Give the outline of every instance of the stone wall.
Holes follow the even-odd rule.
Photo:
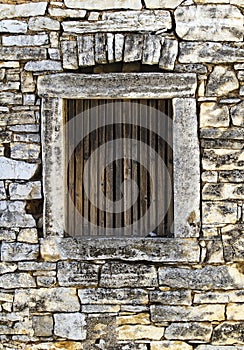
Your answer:
[[[0,265],[0,325],[1,349],[160,350],[239,350],[244,349],[244,300],[243,181],[244,167],[243,142],[244,110],[244,89],[243,0],[119,0],[74,0],[34,2],[2,0],[0,6],[0,209],[1,260]],[[40,126],[41,114],[41,101],[36,85],[38,76],[58,72],[75,73],[143,72],[195,73],[198,79],[197,98],[199,121],[199,138],[201,147],[202,205],[202,231],[198,238],[158,239],[156,244],[150,238],[140,241],[132,240],[116,243],[112,240],[84,242],[70,238],[54,237],[43,237],[42,228],[42,163]]]

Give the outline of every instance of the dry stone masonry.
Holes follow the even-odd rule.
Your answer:
[[[0,349],[13,350],[55,350],[59,349],[82,350],[244,350],[244,155],[243,150],[244,128],[244,61],[243,26],[244,0],[56,0],[42,1],[16,0],[1,0],[0,5],[0,233],[1,247],[0,280]],[[116,73],[125,73],[152,72],[150,80],[167,99],[167,86],[174,98],[191,98],[188,109],[194,108],[197,102],[199,143],[201,150],[201,230],[198,234],[175,232],[175,238],[82,241],[57,235],[43,237],[43,223],[46,219],[43,209],[43,177],[49,174],[42,172],[43,158],[41,123],[45,123],[42,107],[42,97],[48,98],[62,92],[64,79],[69,93],[76,92],[78,86],[87,91],[80,74],[95,76],[100,73],[96,81],[92,80],[89,88],[98,93],[104,89],[102,76],[111,73],[110,89],[104,92],[110,98],[117,83]],[[185,131],[185,137],[175,143],[182,144],[181,161],[188,165],[187,145],[190,125],[179,120],[177,126]],[[138,84],[125,81],[122,89],[138,90]],[[189,179],[196,169],[192,169],[198,159],[189,159]],[[165,73],[164,85],[160,87],[157,72]],[[146,78],[139,91],[146,96],[148,87]],[[189,217],[189,224],[194,229],[196,225],[193,212]],[[176,74],[181,73],[182,80],[179,85]],[[56,80],[59,84],[52,84],[53,73]],[[176,215],[184,217],[183,209]],[[71,85],[76,78],[76,86]]]

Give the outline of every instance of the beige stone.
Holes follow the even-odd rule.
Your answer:
[[[206,200],[225,200],[238,199],[242,199],[243,197],[244,189],[244,185],[240,183],[241,184],[223,183],[220,183],[216,184],[205,184],[202,191],[203,199]]]
[[[150,324],[149,314],[145,313],[139,313],[141,314],[129,315],[125,315],[116,317],[116,322],[118,326],[129,324]]]
[[[159,340],[163,337],[164,333],[164,328],[162,327],[158,327],[146,325],[136,325],[132,326],[128,325],[126,325],[118,327],[118,339],[123,340],[131,340],[144,339],[155,340]]]
[[[235,72],[228,67],[224,66],[215,66],[209,78],[206,89],[206,96],[221,96],[226,95],[230,92],[239,88],[239,83],[237,78]]]
[[[244,169],[244,151],[240,150],[224,149],[205,149],[203,155],[202,163],[204,171],[205,170],[239,170]]]
[[[194,303],[199,304],[207,304],[226,303],[231,303],[229,302],[238,303],[244,303],[244,291],[240,290],[235,290],[233,291],[211,291],[203,293],[196,293],[194,296]],[[238,304],[233,304],[236,305],[240,305]]]
[[[21,229],[17,239],[20,242],[34,243],[38,243],[38,234],[37,229],[33,228],[31,229],[25,228],[27,229]]]
[[[233,125],[239,126],[243,127],[244,125],[244,101],[242,101],[242,102],[234,106],[230,109],[230,113]]]
[[[243,322],[228,321],[230,322],[225,322],[221,323],[217,326],[214,329],[212,339],[212,344],[215,345],[232,345],[236,344],[240,345],[244,345],[244,342],[242,334],[243,334]]]
[[[202,207],[203,219],[203,223],[206,224],[221,224],[236,223],[238,218],[237,217],[237,205],[236,203],[228,202],[213,202],[207,201],[209,202],[203,202]]]
[[[227,106],[219,105],[215,102],[205,102],[200,105],[200,126],[201,128],[208,127],[228,127],[229,125],[229,111]]]
[[[212,331],[212,327],[211,323],[203,322],[190,322],[192,323],[185,322],[181,322],[179,323],[173,323],[166,328],[165,333],[165,338],[167,339],[192,340],[197,341],[197,340],[205,342],[209,342],[211,337]]]
[[[244,309],[244,304],[238,304],[232,303],[227,305],[227,311],[226,309],[227,314],[227,318],[228,320],[243,321]]]
[[[121,0],[117,1],[109,0],[64,0],[66,6],[70,8],[78,8],[90,10],[96,10],[117,9],[134,9],[139,10],[143,7],[140,0]]]
[[[188,344],[181,341],[155,341],[151,342],[151,350],[192,350],[193,348],[192,346]]]
[[[33,344],[26,344],[25,346],[25,350],[68,350],[66,349],[73,350],[83,350],[83,347],[82,343],[73,341],[59,341],[57,342],[44,342],[36,344],[32,343]]]

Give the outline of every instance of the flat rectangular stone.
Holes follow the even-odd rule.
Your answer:
[[[203,322],[182,322],[178,323],[173,323],[166,328],[165,335],[164,335],[166,339],[192,340],[197,341],[209,342],[211,337],[212,331],[212,327],[211,323]]]
[[[210,345],[200,345],[195,349],[198,350],[244,350],[244,346],[238,345],[232,345],[234,346],[228,345],[222,345],[224,346],[216,345],[218,346]]]
[[[202,191],[202,198],[205,200],[224,200],[237,199],[241,199],[243,198],[244,190],[244,185],[242,184],[235,184],[219,183],[217,184],[205,184]]]
[[[124,57],[124,62],[128,62],[141,61],[142,57],[142,51],[143,47],[144,37],[142,34],[127,34],[125,38]]]
[[[23,48],[15,47],[0,47],[0,56],[2,60],[13,60],[11,61],[20,60],[31,60],[29,59],[38,60],[45,59],[47,56],[47,50],[44,48],[35,48],[27,47]]]
[[[203,293],[195,293],[194,298],[193,302],[197,304],[213,304],[220,303],[227,304],[231,302],[238,303],[243,303],[244,301],[244,291],[242,290],[237,290],[233,291],[229,291],[225,292],[225,291],[220,292],[216,291],[212,291]]]
[[[180,341],[168,341],[164,340],[166,341],[154,341],[150,343],[151,347],[151,350],[187,350],[191,350],[193,349],[192,346],[187,344],[187,343]]]
[[[244,151],[240,150],[224,149],[205,149],[203,155],[202,163],[204,171],[205,170],[234,170],[236,169],[240,170],[244,169]]]
[[[55,17],[60,17],[64,18],[68,17],[75,18],[83,18],[85,17],[87,12],[86,10],[70,9],[56,8],[57,7],[53,8],[49,8],[48,13],[49,11],[50,16]]]
[[[14,272],[16,273],[10,273],[0,276],[0,288],[5,289],[12,289],[27,288],[31,288],[36,287],[35,279],[28,273],[18,273]]]
[[[2,45],[5,46],[38,46],[47,45],[49,42],[49,38],[47,34],[42,34],[38,35],[23,35],[7,36],[3,36],[2,39]]]
[[[42,198],[41,187],[41,182],[39,181],[32,181],[34,182],[29,182],[25,184],[13,183],[9,185],[9,189],[10,199],[13,200],[20,200],[22,199],[27,200],[36,199],[40,199]]]
[[[164,328],[162,327],[156,327],[152,325],[126,325],[118,327],[118,339],[123,340],[135,340],[142,339],[159,340],[163,337],[164,333]]]
[[[107,62],[107,35],[104,33],[96,33],[95,36],[95,62],[98,64],[106,64]]]
[[[51,30],[56,31],[60,29],[60,25],[59,21],[52,19],[48,17],[32,17],[31,19],[30,17],[28,24],[28,28],[32,31],[38,31]]]
[[[158,303],[168,305],[191,305],[192,301],[191,294],[191,292],[187,290],[171,291],[172,290],[168,291],[155,290],[149,292],[149,299],[151,303]]]
[[[232,170],[234,171],[228,170],[230,171],[220,171],[219,174],[219,178],[220,182],[233,182],[235,183],[244,182],[244,171],[240,170]],[[216,180],[215,182],[217,182]]]
[[[59,285],[64,286],[97,286],[98,282],[98,272],[99,266],[82,262],[58,262],[58,270],[57,274]]]
[[[243,261],[244,255],[244,225],[240,224],[238,225],[229,225],[223,228],[221,233],[222,233],[223,240],[224,254],[225,260],[228,262],[239,262]]]
[[[0,32],[5,33],[18,33],[16,34],[22,33],[26,33],[27,31],[27,24],[25,21],[15,20],[11,20],[5,19],[7,20],[1,20],[0,23]]]
[[[49,60],[43,60],[38,61],[31,61],[26,63],[24,69],[27,71],[37,72],[48,71],[62,71],[62,69],[61,62],[57,61]]]
[[[13,261],[30,260],[36,260],[39,254],[39,247],[37,244],[17,243],[10,243],[4,242],[2,243],[1,252],[2,260],[5,261]]]
[[[0,90],[2,91],[15,90],[19,90],[20,84],[19,82],[13,82],[9,81],[11,82],[1,83],[0,81]]]
[[[28,2],[28,3],[16,5],[4,4],[0,4],[0,19],[23,17],[24,17],[39,16],[37,15],[43,16],[45,13],[47,6],[48,2]]]
[[[158,64],[160,58],[161,52],[161,43],[164,39],[162,37],[158,35],[146,34],[144,37],[143,51],[142,60],[142,64],[149,64],[151,65]]]
[[[77,39],[78,48],[79,66],[84,67],[91,66],[95,65],[95,39],[93,35],[82,35],[84,36],[79,36]]]
[[[78,69],[78,56],[77,45],[76,41],[73,41],[69,40],[67,41],[63,41],[61,42],[61,46],[63,61],[63,68],[66,69]]]
[[[225,322],[221,323],[214,328],[212,338],[212,344],[215,345],[234,345],[238,344],[240,345],[244,345],[243,332],[243,322],[235,322],[231,321],[229,322]],[[218,349],[219,350],[219,346]]]
[[[120,305],[82,305],[81,311],[84,313],[90,314],[95,313],[95,314],[106,313],[113,313],[118,314],[118,313],[120,310]]]
[[[158,10],[154,11],[146,10],[141,11],[125,11],[107,12],[102,15],[102,20],[95,22],[84,21],[80,22],[76,21],[70,21],[62,22],[62,25],[65,32],[82,34],[86,33],[107,32],[131,32],[129,31],[138,32],[146,32],[150,31],[154,32],[159,30],[164,31],[171,29],[172,25],[171,17],[169,11]]]
[[[133,98],[135,93],[137,94],[137,98],[161,98],[186,97],[194,97],[196,88],[196,78],[195,74],[185,73],[174,74],[168,73],[124,73],[116,74],[113,73],[109,74],[97,74],[93,76],[78,74],[63,74],[44,76],[38,78],[38,87],[39,95],[43,96],[47,95],[56,97],[60,95],[64,98],[97,98],[101,97],[118,98]],[[65,82],[66,89],[64,93],[62,86]],[[82,57],[81,65],[84,62]]]
[[[161,56],[159,62],[159,67],[166,70],[173,71],[174,69],[175,64],[177,55],[178,55],[178,41],[174,39],[169,38],[165,38],[162,44]]]
[[[179,45],[180,50],[179,51],[179,62],[184,63],[224,63],[228,62],[233,63],[240,62],[244,62],[244,43],[236,43],[230,44],[226,43],[202,42],[181,42]]]
[[[203,202],[202,207],[202,220],[203,224],[217,224],[217,225],[221,224],[236,223],[238,219],[237,212],[237,203],[235,203],[228,201],[217,201],[211,202],[213,201],[209,201],[207,202]]]
[[[174,9],[183,2],[181,1],[183,0],[169,0],[171,1],[165,0],[145,0],[145,2],[146,8],[153,9],[158,9],[162,8],[163,9],[165,8],[170,9]]]
[[[38,159],[40,154],[40,145],[36,144],[26,143],[20,143],[14,142],[10,144],[10,148],[11,156],[13,159],[27,160],[31,160]]]
[[[0,179],[17,179],[15,180],[21,179],[25,180],[24,179],[28,180],[29,179],[34,175],[38,168],[38,165],[36,164],[27,163],[23,161],[18,161],[8,158],[4,157],[0,157]]]
[[[115,58],[115,62],[119,62],[123,60],[123,54],[124,44],[125,36],[121,34],[115,34],[114,45],[114,50],[115,50],[114,54]]]
[[[121,0],[118,2],[116,2],[112,0],[64,0],[65,4],[68,8],[77,8],[91,10],[97,10],[118,9],[131,9],[140,10],[142,7],[141,0]]]

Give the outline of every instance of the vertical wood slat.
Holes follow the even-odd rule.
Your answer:
[[[148,157],[149,172],[135,161],[126,159],[118,160],[108,166],[101,179],[97,177],[96,168],[102,166],[105,159],[99,157],[98,164],[91,164],[89,171],[89,182],[88,186],[89,191],[95,191],[103,186],[105,197],[115,201],[121,199],[121,183],[127,179],[135,180],[140,188],[139,198],[134,206],[129,209],[118,214],[109,213],[105,210],[100,210],[90,202],[88,196],[82,191],[83,169],[92,152],[98,147],[108,141],[118,138],[131,138],[139,140],[153,148],[164,160],[167,165],[168,171],[172,176],[172,149],[154,133],[134,125],[124,125],[120,123],[113,126],[107,126],[92,133],[78,145],[73,155],[71,155],[73,147],[72,135],[74,135],[74,130],[69,131],[70,138],[67,143],[67,156],[71,158],[68,169],[68,185],[70,194],[74,201],[77,210],[89,221],[102,227],[123,227],[135,222],[146,213],[151,200],[157,201],[157,198],[152,198],[151,186],[157,186],[158,171],[156,161]],[[162,112],[171,113],[171,102],[167,100],[128,100],[124,105],[123,101],[115,100],[116,104],[111,100],[69,100],[66,104],[66,112],[68,120],[81,112],[86,121],[86,125],[80,122],[78,127],[82,127],[87,135],[91,110],[98,122],[98,118],[102,118],[108,122],[113,122],[113,114],[117,112],[121,119],[123,113],[127,113],[130,119],[133,114],[139,120],[144,117],[150,118],[157,114],[161,116]],[[164,221],[156,229],[158,235],[168,235],[169,228],[173,222],[173,204],[172,200],[169,209]],[[66,220],[70,235],[75,234],[76,224],[73,209],[68,207],[67,200],[67,216]],[[140,161],[144,156],[138,147],[131,149],[124,143],[124,152],[131,155]],[[168,197],[172,190],[164,175],[164,184],[154,191]],[[168,137],[172,140],[172,132],[167,123],[167,117],[164,121],[159,118],[158,128],[167,128]],[[131,201],[132,190],[124,191],[125,201]],[[103,208],[107,207],[102,198],[97,195],[97,203]],[[107,148],[106,152],[115,158],[117,149]],[[157,221],[157,206],[154,213],[150,219],[152,223]],[[139,235],[147,235],[146,227],[140,227]],[[143,112],[145,103],[149,108],[147,117]],[[86,233],[93,236],[98,235],[98,231]],[[152,122],[152,118],[149,123],[149,130]]]

